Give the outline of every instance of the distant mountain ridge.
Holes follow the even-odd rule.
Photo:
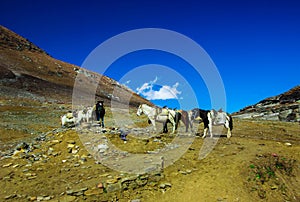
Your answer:
[[[0,25],[0,33],[1,47],[9,49],[14,49],[19,51],[28,50],[34,52],[38,52],[42,53],[47,54],[45,51],[38,47],[27,39],[24,38],[15,33],[8,29]]]
[[[78,74],[82,74],[86,80],[84,83],[99,81],[97,91],[96,89],[95,98],[105,100],[108,105],[112,99],[115,98],[113,94],[116,86],[124,92],[128,97],[128,92],[131,96],[129,103],[130,106],[135,107],[141,103],[153,104],[112,79],[94,72],[79,67],[53,58],[43,50],[28,40],[22,37],[10,30],[0,25],[0,95],[4,97],[8,97],[12,98],[17,97],[27,99],[31,99],[45,102],[68,103],[72,103],[72,95],[74,84]],[[127,99],[123,99],[121,94],[116,101],[121,102]],[[82,86],[82,91],[88,90],[88,86]]]
[[[259,119],[268,120],[291,121],[300,121],[300,85],[299,85],[279,95],[270,97],[265,99],[261,101],[256,104],[246,107],[242,109],[238,112],[234,113],[233,116],[238,118]]]

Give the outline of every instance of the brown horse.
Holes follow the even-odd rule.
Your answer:
[[[175,123],[175,130],[177,130],[178,126],[180,121],[182,121],[186,128],[186,131],[187,133],[190,126],[192,131],[192,122],[190,122],[190,120],[188,112],[183,110],[178,110],[174,109],[175,113],[174,119]],[[166,132],[167,132],[167,123],[171,122],[168,119],[163,125],[163,131]]]
[[[184,124],[186,128],[186,131],[187,133],[190,126],[192,130],[192,121],[191,123],[188,115],[188,112],[184,110],[177,110],[181,115],[181,119],[180,119]]]

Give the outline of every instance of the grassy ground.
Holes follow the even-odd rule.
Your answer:
[[[33,150],[24,155],[21,151],[10,158],[2,157],[0,161],[1,172],[0,177],[0,186],[4,188],[0,195],[0,201],[34,201],[38,200],[65,201],[130,201],[136,199],[143,201],[300,201],[300,144],[300,130],[299,123],[291,123],[266,121],[234,120],[233,138],[221,137],[206,158],[199,160],[199,152],[208,139],[203,139],[196,136],[187,151],[176,161],[164,169],[164,179],[158,184],[149,184],[141,188],[131,189],[121,192],[103,193],[103,190],[98,188],[99,184],[120,178],[123,174],[98,163],[86,150],[76,130],[52,130],[61,126],[59,116],[66,112],[70,106],[41,103],[33,103],[29,106],[16,101],[2,100],[0,108],[1,125],[1,152],[5,153],[4,151],[21,140],[28,140],[49,131],[46,136],[47,141],[35,142]],[[106,133],[105,136],[115,145],[122,150],[127,152],[141,154],[163,148],[175,139],[176,135],[156,133],[151,138],[143,139],[129,134],[126,144],[115,133]],[[130,109],[130,116],[133,121],[129,127],[148,127],[146,116],[139,118],[135,115],[135,109]],[[112,113],[107,109],[106,126],[111,128],[115,127]],[[67,190],[80,190],[81,188],[85,194],[77,196],[71,196],[67,194]],[[180,132],[179,135],[183,138],[191,133]],[[76,151],[72,151],[68,148],[70,144],[74,144]],[[202,133],[203,124],[199,124],[198,132]],[[184,131],[183,125],[178,131]],[[160,186],[162,182],[169,186]]]

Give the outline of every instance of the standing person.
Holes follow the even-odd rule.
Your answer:
[[[96,110],[95,108],[96,114],[97,122],[99,122],[100,126],[104,128],[104,120],[105,110],[104,106],[103,101],[97,101],[96,106]]]

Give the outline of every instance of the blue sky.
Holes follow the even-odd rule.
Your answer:
[[[215,0],[209,1],[110,1],[103,0],[97,1],[62,1],[12,0],[1,2],[0,24],[12,30],[36,44],[57,59],[81,66],[90,53],[103,42],[121,33],[136,29],[149,28],[160,28],[174,31],[184,35],[199,44],[208,54],[218,70],[223,82],[226,93],[226,110],[233,113],[244,107],[255,103],[267,97],[279,94],[299,84],[300,66],[300,3],[296,1],[230,1]],[[156,99],[152,101],[159,105],[166,105],[188,109],[196,107],[207,109],[211,107],[210,93],[206,84],[201,77],[193,69],[190,64],[175,55],[159,51],[144,50],[131,53],[115,61],[107,70],[105,74],[125,84],[146,97]],[[90,70],[97,71],[97,68],[89,67]],[[173,96],[177,99],[167,99]]]

